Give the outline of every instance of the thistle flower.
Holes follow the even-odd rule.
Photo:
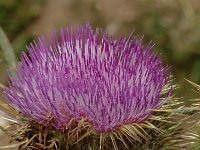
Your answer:
[[[164,107],[168,107],[166,103],[171,94],[172,87],[169,74],[167,73],[169,66],[164,67],[161,60],[156,53],[150,52],[153,46],[150,42],[146,47],[142,45],[142,40],[138,41],[135,37],[132,39],[132,33],[129,38],[123,37],[118,39],[110,38],[99,29],[92,30],[89,24],[85,26],[79,26],[76,30],[76,34],[73,34],[72,28],[66,28],[61,30],[60,37],[53,33],[51,34],[51,38],[44,36],[38,38],[38,42],[34,42],[27,46],[28,52],[28,56],[24,51],[21,56],[21,63],[18,64],[18,69],[15,69],[16,77],[9,76],[11,81],[10,86],[4,90],[10,105],[18,110],[24,116],[40,126],[49,128],[52,127],[58,133],[64,132],[65,139],[67,134],[69,139],[64,142],[69,143],[70,139],[74,139],[78,133],[84,135],[74,143],[80,142],[85,137],[91,133],[98,136],[101,144],[105,140],[108,133],[115,149],[118,149],[114,137],[116,137],[127,147],[124,137],[130,141],[141,141],[148,138],[148,132],[146,128],[153,130],[157,128],[148,120],[153,118],[155,110],[160,110]],[[73,138],[68,134],[74,133]],[[168,111],[166,117],[169,117]]]
[[[53,35],[51,41],[43,37],[39,38],[39,44],[31,44],[28,48],[30,58],[24,52],[21,57],[22,64],[19,64],[19,70],[16,71],[17,80],[10,76],[11,84],[6,93],[11,105],[15,106],[21,113],[39,123],[44,124],[48,124],[49,118],[53,118],[53,126],[57,129],[64,129],[71,118],[78,120],[83,117],[87,118],[91,123],[94,130],[98,132],[106,132],[114,130],[118,127],[130,123],[138,123],[144,121],[151,114],[152,110],[160,108],[166,100],[160,101],[160,95],[163,88],[168,82],[169,78],[166,74],[168,67],[163,68],[160,59],[154,54],[150,54],[151,44],[146,47],[142,46],[141,42],[134,39],[130,41],[124,38],[116,40],[112,38],[110,40],[103,32],[101,41],[97,29],[95,33],[88,24],[86,27],[81,27],[77,28],[76,36],[74,40],[72,32],[67,29],[61,31],[60,42],[56,35]]]

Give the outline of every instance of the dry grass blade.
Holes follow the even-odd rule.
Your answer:
[[[18,120],[12,117],[11,117],[6,113],[0,110],[0,117],[8,121],[18,124]]]
[[[0,83],[0,88],[5,89],[5,86],[4,85]]]
[[[0,149],[5,149],[19,147],[21,145],[22,145],[28,142],[29,140],[27,138],[26,140],[19,143],[9,145],[5,146],[1,146]]]
[[[32,138],[28,140],[28,142],[23,145],[21,149],[21,150],[25,149],[28,145],[34,138],[38,136],[38,134],[35,134]]]
[[[43,149],[52,149],[56,143],[56,141],[52,141],[48,146],[42,145],[44,144],[36,143],[37,147],[38,146],[42,148]]]

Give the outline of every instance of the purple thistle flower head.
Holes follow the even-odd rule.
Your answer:
[[[93,31],[88,23],[86,26],[80,26],[76,28],[75,36],[71,28],[62,29],[59,38],[54,34],[49,38],[43,36],[38,39],[38,43],[33,42],[27,47],[29,54],[22,53],[21,58],[21,63],[16,71],[16,78],[10,76],[11,84],[5,91],[7,97],[11,105],[24,115],[41,124],[46,125],[51,121],[55,129],[64,129],[71,119],[77,121],[83,118],[87,119],[94,131],[101,133],[112,131],[123,125],[131,123],[140,123],[147,119],[152,113],[152,109],[159,109],[167,99],[171,92],[169,90],[164,99],[160,99],[161,93],[164,87],[169,81],[169,75],[167,75],[168,67],[163,67],[162,62],[155,53],[151,53],[152,43],[145,47],[142,43],[131,36],[128,38],[122,37],[118,39],[110,38],[100,30]]]

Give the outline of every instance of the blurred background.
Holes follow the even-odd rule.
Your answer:
[[[185,102],[189,99],[199,96],[192,90],[192,86],[183,79],[185,78],[200,84],[200,0],[55,0],[0,0],[0,25],[6,33],[15,51],[14,51],[19,61],[20,51],[26,51],[26,45],[38,36],[53,31],[58,31],[62,27],[72,25],[85,24],[88,20],[93,28],[100,27],[110,35],[114,34],[118,37],[122,35],[127,36],[135,29],[134,33],[139,38],[145,34],[144,43],[151,41],[155,42],[154,50],[160,53],[165,63],[171,66],[171,70],[175,78],[174,82],[181,86],[176,93],[177,97],[182,97]],[[3,60],[1,50],[0,53],[0,83],[6,85],[8,80],[6,73],[7,68],[6,64]]]

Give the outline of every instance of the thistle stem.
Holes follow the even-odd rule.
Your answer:
[[[0,47],[2,52],[3,58],[7,65],[9,69],[10,70],[11,70],[16,67],[16,64],[17,60],[12,47],[7,36],[6,35],[1,26],[0,27]]]

